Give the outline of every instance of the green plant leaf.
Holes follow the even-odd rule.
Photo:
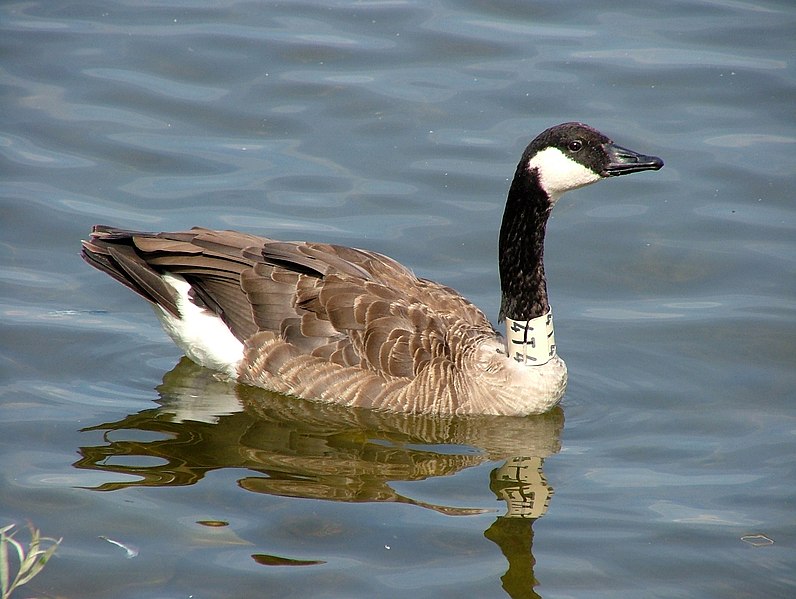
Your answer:
[[[9,525],[0,529],[0,588],[2,592],[2,599],[9,599],[12,593],[16,588],[25,584],[40,572],[54,553],[61,542],[63,538],[57,539],[40,536],[40,531],[29,525],[31,537],[27,552],[21,543],[13,538],[13,533],[9,533],[15,525]],[[11,581],[11,569],[9,563],[9,544],[16,550],[19,563],[16,574]],[[44,550],[41,546],[44,542],[52,544]]]
[[[3,599],[7,597],[8,586],[9,582],[9,570],[7,545],[6,538],[7,540],[6,532],[13,526],[8,526],[0,530],[0,591],[2,594]]]

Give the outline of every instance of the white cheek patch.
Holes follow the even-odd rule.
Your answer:
[[[595,182],[601,179],[600,175],[568,157],[557,148],[549,147],[534,155],[528,163],[528,169],[537,171],[540,184],[550,197],[553,204],[566,192]]]

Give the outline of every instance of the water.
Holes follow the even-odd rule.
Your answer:
[[[478,3],[10,2],[0,6],[2,65],[0,269],[0,452],[0,524],[32,522],[48,536],[64,537],[56,556],[19,596],[96,597],[791,597],[796,587],[794,349],[796,90],[796,11],[790,2],[690,1],[675,3]],[[143,302],[79,261],[79,241],[96,221],[151,230],[178,230],[194,224],[356,245],[387,253],[425,275],[457,288],[497,318],[496,238],[508,179],[526,142],[546,126],[575,119],[591,123],[628,147],[664,157],[666,168],[580,190],[562,200],[548,229],[547,266],[558,340],[572,377],[561,409],[538,419],[440,419],[380,415],[300,402],[227,385],[180,359]]]

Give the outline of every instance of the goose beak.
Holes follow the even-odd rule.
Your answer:
[[[601,174],[604,177],[618,176],[648,170],[658,170],[663,167],[663,162],[659,157],[643,155],[628,149],[610,143],[602,145],[608,157],[609,162]]]

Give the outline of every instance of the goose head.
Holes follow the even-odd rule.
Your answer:
[[[543,260],[545,229],[550,212],[563,194],[607,178],[648,170],[659,170],[664,162],[658,157],[644,155],[616,145],[611,139],[590,126],[575,121],[554,126],[542,132],[527,146],[518,164],[508,195],[499,238],[499,264],[502,294],[500,319],[529,320],[546,314],[549,309]]]
[[[569,122],[552,127],[539,134],[527,147],[520,162],[518,173],[535,180],[547,197],[551,208],[565,192],[585,186],[603,179],[648,170],[659,170],[664,162],[658,157],[644,155],[617,145],[609,138],[597,130],[583,123]]]

